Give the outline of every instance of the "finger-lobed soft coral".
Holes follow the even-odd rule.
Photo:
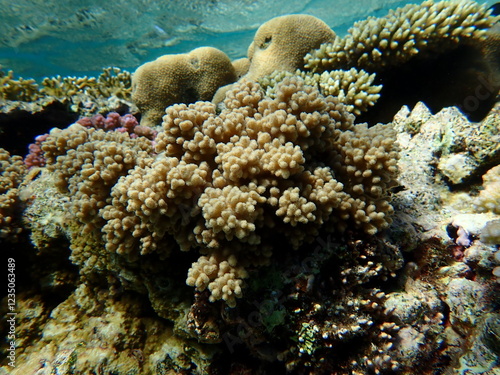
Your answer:
[[[150,254],[167,263],[174,262],[171,253],[177,249],[199,253],[187,274],[187,283],[200,291],[209,290],[213,301],[223,299],[231,307],[242,294],[243,281],[250,270],[268,263],[277,254],[273,244],[281,232],[292,249],[314,239],[320,229],[342,233],[348,226],[372,235],[388,226],[392,210],[388,189],[395,184],[398,155],[394,132],[390,125],[353,125],[354,118],[336,98],[322,95],[315,86],[306,85],[302,78],[291,76],[276,84],[274,97],[267,97],[259,84],[243,79],[228,92],[221,112],[214,103],[200,101],[192,104],[177,104],[167,108],[160,131],[153,142],[145,137],[130,138],[129,134],[84,127],[76,123],[66,130],[53,130],[42,145],[47,170],[51,172],[51,182],[65,198],[63,228],[70,240],[71,258],[81,269],[82,275],[98,272],[110,272],[123,280],[127,279],[125,270]],[[140,282],[133,278],[127,282]]]
[[[370,71],[378,71],[407,62],[415,56],[427,56],[449,50],[466,41],[473,43],[484,39],[488,31],[499,18],[491,16],[491,11],[485,6],[469,0],[435,2],[431,0],[427,0],[419,4],[409,4],[401,8],[391,10],[387,16],[378,18],[369,16],[366,20],[356,22],[345,37],[337,37],[333,42],[324,44],[318,49],[308,54],[305,58],[305,68],[317,72],[334,69],[345,69],[353,66]]]
[[[18,234],[22,231],[20,221],[21,205],[20,192],[19,187],[23,180],[28,168],[24,165],[22,157],[14,155],[12,156],[5,149],[0,149],[0,240],[7,240],[13,242],[18,241]]]
[[[47,167],[54,185],[60,193],[71,197],[64,206],[66,212],[65,216],[71,221],[67,227],[68,236],[72,237],[72,252],[71,259],[82,268],[84,274],[88,268],[96,267],[96,263],[100,263],[100,269],[107,269],[106,258],[98,255],[101,246],[99,233],[104,221],[99,215],[99,210],[105,206],[111,190],[121,176],[127,175],[128,171],[138,165],[143,167],[145,160],[150,160],[153,149],[151,141],[144,137],[131,138],[128,133],[87,128],[79,124],[75,124],[64,130],[56,129],[52,130],[42,146]],[[85,251],[93,246],[98,253],[89,254]],[[79,236],[87,234],[87,238]]]
[[[272,254],[270,244],[277,229],[281,229],[293,246],[297,247],[316,233],[322,225],[342,232],[349,224],[372,235],[389,224],[392,211],[387,190],[394,182],[396,174],[397,148],[395,144],[395,134],[389,125],[378,125],[370,129],[365,125],[353,125],[353,117],[333,96],[323,97],[315,87],[306,85],[300,77],[288,77],[277,85],[275,98],[265,97],[259,84],[243,80],[228,92],[222,112],[217,113],[215,104],[207,102],[174,105],[167,108],[162,130],[156,138],[156,157],[144,166],[136,166],[111,189],[111,202],[99,212],[107,222],[102,229],[108,251],[120,253],[133,262],[140,256],[155,251],[168,255],[162,240],[168,234],[175,239],[181,249],[199,248],[203,256],[191,268],[188,283],[200,290],[210,289],[214,300],[224,298],[231,307],[235,305],[234,297],[240,295],[240,280],[246,273],[238,267],[264,264]],[[228,264],[218,269],[206,266],[211,258]],[[207,267],[212,270],[207,274],[202,273]],[[224,280],[226,288],[219,285]]]

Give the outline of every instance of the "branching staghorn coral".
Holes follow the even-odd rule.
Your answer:
[[[14,77],[14,73],[11,69],[6,73],[0,69],[0,99],[9,100],[29,101],[36,100],[40,95],[38,87],[35,80],[31,79],[26,79],[20,78],[16,80]]]
[[[14,109],[23,109],[30,108],[30,112],[38,112],[51,105],[61,103],[68,107],[69,111],[78,113],[82,115],[89,116],[99,113],[103,114],[132,106],[131,99],[131,76],[130,72],[114,67],[108,67],[97,77],[46,77],[39,85],[35,80],[22,78],[14,79],[14,73],[10,71],[6,73],[0,70],[0,99],[6,100],[2,103],[2,110],[10,111]],[[32,106],[26,106],[27,102]]]
[[[314,72],[336,69],[345,69],[353,66],[370,71],[379,71],[388,67],[401,64],[418,55],[425,55],[446,51],[466,41],[479,41],[484,39],[487,31],[499,18],[491,15],[491,11],[485,6],[469,0],[435,2],[431,0],[427,0],[419,4],[410,4],[389,12],[387,16],[379,18],[371,17],[355,23],[344,38],[337,36],[334,42],[325,44],[305,57],[305,68]]]
[[[42,82],[42,87],[40,91],[42,94],[59,98],[70,97],[77,94],[85,94],[93,98],[117,96],[117,98],[130,100],[131,94],[131,76],[130,72],[114,67],[103,68],[103,72],[97,78],[93,77],[63,77],[59,76],[50,78],[45,78]]]
[[[286,77],[290,77],[294,75],[302,77],[307,84],[317,86],[324,96],[332,95],[337,97],[341,103],[345,105],[349,112],[358,115],[367,110],[374,105],[380,96],[379,93],[382,88],[382,85],[374,85],[375,74],[369,74],[363,70],[352,68],[348,70],[340,70],[326,71],[321,74],[302,71],[298,70],[294,73],[283,71],[276,71],[271,74],[260,79],[259,82],[266,90],[266,95],[273,97],[275,95],[274,86]]]

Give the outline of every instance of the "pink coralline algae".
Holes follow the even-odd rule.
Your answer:
[[[157,135],[157,131],[147,126],[140,125],[136,118],[131,114],[126,114],[122,116],[115,112],[109,112],[106,117],[100,114],[90,117],[83,117],[78,120],[77,123],[86,127],[91,128],[102,129],[106,131],[115,131],[129,134],[130,138],[144,137],[154,141]],[[24,160],[25,165],[29,168],[36,167],[42,167],[46,164],[41,145],[50,134],[45,134],[36,137],[34,142],[28,146],[29,151]]]
[[[136,118],[131,114],[126,114],[122,116],[115,112],[109,112],[106,117],[100,114],[90,117],[83,117],[76,122],[87,127],[92,127],[109,131],[128,132],[131,138],[135,138],[139,136],[143,136],[152,140],[156,137],[157,131],[149,127],[140,126]]]
[[[35,137],[35,143],[33,143],[28,146],[30,152],[26,156],[24,160],[25,165],[29,168],[36,167],[41,167],[45,166],[45,159],[43,156],[43,152],[41,148],[42,141],[43,143],[50,134],[45,134]]]

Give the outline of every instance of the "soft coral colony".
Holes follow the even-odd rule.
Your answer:
[[[491,30],[497,20],[486,7],[471,2],[425,1],[419,5],[409,5],[381,18],[372,18],[356,23],[342,39],[320,20],[307,14],[278,17],[259,27],[245,59],[231,61],[222,51],[206,46],[184,54],[163,56],[138,68],[131,79],[132,99],[140,111],[141,126],[131,115],[83,118],[65,129],[53,129],[38,142],[29,158],[32,168],[29,173],[19,159],[3,151],[0,217],[0,237],[18,238],[23,226],[41,255],[68,245],[70,262],[78,267],[79,281],[71,281],[77,289],[64,303],[88,306],[92,297],[109,314],[114,309],[135,310],[122,300],[112,309],[107,298],[119,300],[124,293],[132,292],[148,300],[157,316],[173,321],[175,335],[182,339],[214,344],[226,340],[242,319],[237,313],[251,307],[246,297],[267,293],[275,286],[259,284],[259,278],[281,279],[278,284],[293,291],[288,300],[275,300],[273,317],[260,323],[264,331],[238,337],[238,343],[247,346],[253,356],[270,359],[259,344],[274,328],[286,343],[275,349],[276,360],[284,362],[289,372],[313,367],[348,374],[406,371],[405,350],[391,351],[399,328],[380,306],[384,301],[383,283],[403,266],[402,245],[379,234],[391,226],[394,209],[390,199],[397,184],[399,151],[395,126],[375,122],[391,108],[383,98],[397,95],[394,83],[413,64],[428,61],[438,64],[458,52],[482,60],[481,68],[454,72],[458,78],[468,80],[497,72],[494,57],[498,50],[497,35]],[[163,364],[166,370],[203,372],[215,367],[206,351],[193,344],[195,354],[182,368],[180,356],[172,349],[167,360],[141,359],[146,372]],[[307,257],[307,247],[317,243],[319,238],[333,238],[334,248],[327,246],[310,256],[315,266],[308,277],[296,269]],[[325,349],[355,339],[366,340],[346,359],[339,356],[325,359]],[[331,268],[332,276],[323,275],[321,287],[334,297],[313,304],[314,274]],[[154,352],[151,342],[138,344],[130,337],[126,344]],[[426,324],[439,324],[442,313],[437,312]],[[429,98],[433,105],[443,107],[447,100]],[[356,116],[372,120],[372,125],[356,122]],[[110,368],[125,359],[111,356]],[[22,206],[24,223],[14,218]],[[424,356],[438,347],[421,348]],[[458,93],[465,98],[471,93],[464,89]],[[12,81],[7,87],[10,93],[15,92]],[[297,338],[288,337],[295,329]]]

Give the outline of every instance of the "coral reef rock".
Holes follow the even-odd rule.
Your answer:
[[[497,49],[496,19],[487,8],[470,1],[426,1],[356,23],[345,38],[340,38],[321,21],[311,16],[297,15],[273,19],[259,28],[247,59],[231,62],[223,52],[206,46],[186,54],[166,56],[138,68],[131,81],[127,73],[109,70],[101,78],[107,89],[91,78],[46,78],[41,89],[33,82],[2,73],[1,105],[43,103],[50,95],[69,117],[49,127],[35,127],[35,113],[27,112],[38,137],[16,138],[27,155],[24,159],[9,148],[0,149],[0,246],[16,279],[16,295],[3,298],[0,328],[16,337],[2,343],[0,374],[332,374],[345,375],[410,374],[488,375],[499,374],[500,235],[499,109],[486,98],[480,121],[475,122],[462,101],[435,102],[421,93],[402,73],[421,79],[417,70],[435,63],[457,61],[459,68],[470,67],[474,79],[495,69]],[[393,101],[395,81],[412,95]],[[125,105],[131,92],[140,113]],[[436,82],[441,89],[455,94],[455,87]],[[14,330],[7,309],[16,313]],[[388,121],[377,122],[382,110]],[[11,121],[15,112],[2,112]],[[121,110],[111,108],[120,101]]]

